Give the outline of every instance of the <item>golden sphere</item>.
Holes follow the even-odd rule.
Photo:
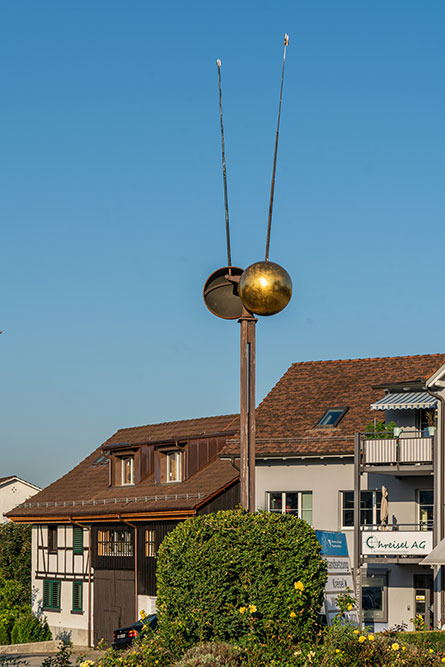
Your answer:
[[[290,300],[292,295],[292,282],[290,276],[284,268],[274,262],[264,261],[260,261],[249,266],[241,275],[239,287],[239,294],[242,302],[249,311],[256,314],[266,316],[276,314],[285,308]]]

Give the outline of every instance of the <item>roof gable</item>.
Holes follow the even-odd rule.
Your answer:
[[[237,480],[239,474],[229,463],[217,459],[179,484],[173,485],[155,485],[154,474],[150,474],[133,486],[109,487],[109,466],[100,464],[102,450],[105,444],[120,443],[124,442],[132,446],[154,443],[166,440],[186,438],[190,439],[209,438],[216,434],[227,433],[228,436],[236,433],[238,415],[227,415],[189,420],[177,421],[118,430],[118,431],[69,472],[36,495],[23,507],[18,507],[7,514],[11,518],[18,517],[88,515],[122,512],[176,511],[180,509],[191,509]]]

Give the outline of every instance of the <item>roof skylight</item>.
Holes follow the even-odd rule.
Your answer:
[[[330,408],[325,412],[323,416],[319,421],[316,426],[319,427],[336,427],[348,409],[347,407],[339,407],[337,408]]]

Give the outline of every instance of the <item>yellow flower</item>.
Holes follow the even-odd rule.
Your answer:
[[[356,629],[352,632],[355,634],[359,634],[359,630]]]
[[[396,642],[392,644],[391,648],[395,651],[399,650],[400,647],[398,643]]]
[[[300,581],[296,581],[298,582],[294,582],[294,587],[297,591],[302,592],[304,589],[305,588],[303,583]]]
[[[442,663],[445,663],[445,658],[444,656],[441,660]]]
[[[429,653],[434,653],[433,649],[430,648],[429,651]]]
[[[250,613],[255,613],[257,611],[257,607],[255,605],[251,604],[250,606],[249,604],[249,609]]]
[[[351,611],[353,607],[352,604],[350,604],[347,606],[347,610],[350,611]]]
[[[368,640],[370,641],[374,641],[374,636],[375,635],[371,634],[369,635],[368,636]]]
[[[365,642],[366,640],[366,636],[362,635],[358,638],[358,642],[361,643]]]
[[[341,650],[337,648],[335,652],[338,654],[339,653],[341,653]]]
[[[146,617],[146,613],[145,610],[142,609],[139,613],[141,621],[142,619],[143,621]]]
[[[296,616],[296,613],[293,611],[290,612],[290,617],[293,618],[297,617]]]
[[[247,610],[247,608],[242,606],[242,607],[239,608],[239,612],[240,614],[244,614]]]

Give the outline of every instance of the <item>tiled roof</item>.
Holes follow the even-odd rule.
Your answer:
[[[0,484],[1,484],[12,479],[16,479],[18,477],[14,475],[8,475],[10,476],[2,477],[0,479]]]
[[[185,481],[177,484],[155,485],[153,473],[132,487],[108,487],[108,465],[93,464],[101,456],[102,445],[72,470],[55,482],[31,498],[24,506],[16,508],[8,513],[9,517],[50,517],[88,516],[109,514],[141,512],[145,513],[194,509],[214,494],[238,480],[238,473],[228,461],[215,460]],[[232,427],[237,415],[222,416],[172,422],[119,430],[103,444],[123,442],[135,444],[189,436],[194,437],[226,432],[232,436],[237,429]]]
[[[161,442],[166,440],[183,439],[204,436],[238,429],[237,421],[238,415],[233,414],[229,415],[217,416],[152,424],[143,426],[120,429],[103,444],[107,445],[121,443],[126,443],[132,445],[153,442]]]
[[[256,450],[259,455],[299,454],[353,454],[353,434],[361,430],[376,417],[383,418],[370,410],[371,403],[384,396],[384,388],[373,389],[373,385],[394,382],[405,382],[409,380],[426,380],[445,363],[445,354],[338,360],[295,363],[288,370],[260,404],[256,412],[257,441]],[[328,408],[347,407],[348,410],[336,428],[315,428]],[[227,446],[224,453],[234,453],[239,450],[239,443],[232,443]]]

